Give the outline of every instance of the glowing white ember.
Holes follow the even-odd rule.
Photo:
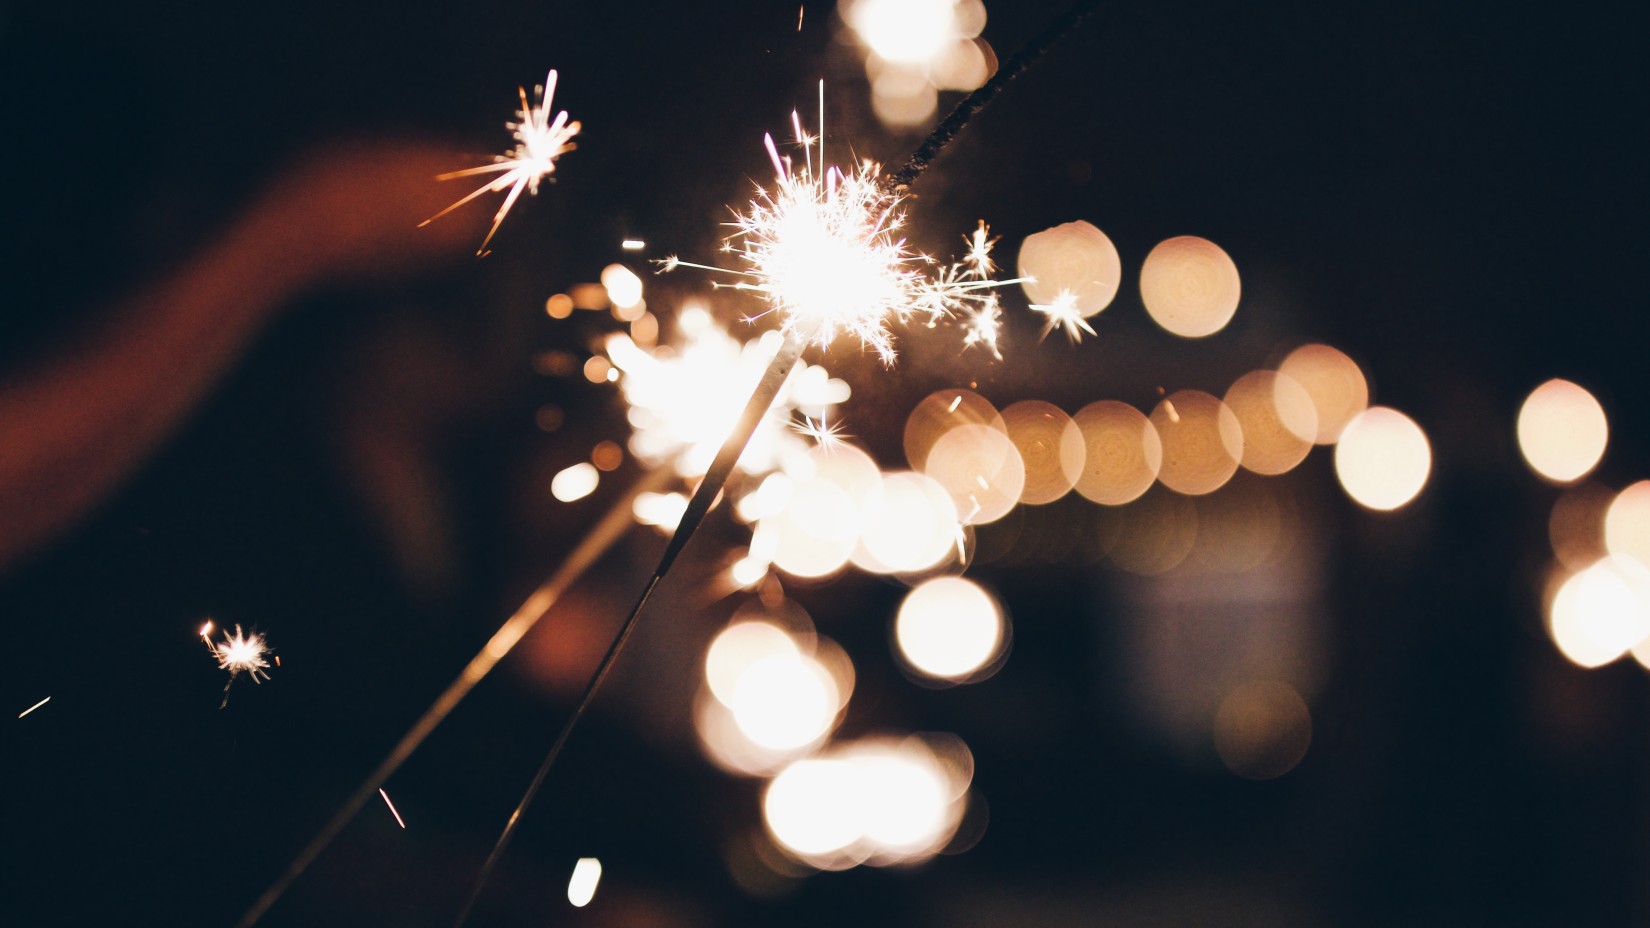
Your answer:
[[[406,828],[405,822],[383,788],[381,786],[378,790],[381,797],[397,822],[402,829]]]
[[[996,303],[989,289],[1019,282],[988,280],[990,239],[982,222],[964,262],[944,266],[910,248],[900,233],[905,221],[902,193],[887,191],[879,181],[880,165],[866,160],[853,172],[824,164],[822,126],[817,138],[806,133],[794,112],[795,141],[803,150],[802,164],[780,154],[771,135],[763,137],[778,181],[773,189],[761,188],[746,212],[734,214],[734,231],[722,249],[742,259],[744,269],[730,269],[666,259],[666,270],[684,265],[743,276],[733,287],[758,293],[779,313],[785,335],[824,346],[843,333],[851,333],[890,365],[896,356],[888,324],[922,317],[929,325],[974,309],[973,331],[996,317],[981,305]]]
[[[568,883],[567,895],[569,902],[576,907],[583,907],[593,900],[602,874],[602,866],[598,858],[579,858]]]
[[[571,140],[582,129],[579,121],[570,121],[567,111],[561,111],[551,118],[550,111],[558,76],[556,70],[549,70],[544,85],[535,87],[537,106],[529,105],[525,88],[518,88],[521,106],[516,114],[518,121],[505,123],[518,143],[513,150],[495,157],[493,163],[440,175],[440,180],[494,173],[499,175],[474,191],[419,225],[424,225],[486,193],[510,190],[496,214],[491,228],[478,249],[478,254],[485,252],[489,242],[524,189],[536,196],[540,181],[555,170],[555,159],[576,147]]]
[[[51,696],[47,696],[19,714],[18,718],[20,719],[35,711],[47,703],[51,698]]]
[[[255,632],[245,635],[237,624],[233,634],[225,633],[225,641],[207,643],[218,663],[219,668],[230,672],[231,681],[242,672],[247,672],[255,682],[260,682],[260,678],[268,679],[267,669],[271,664],[264,658],[269,652],[264,636]]]
[[[1029,309],[1047,315],[1043,334],[1045,337],[1057,326],[1061,327],[1072,342],[1080,342],[1082,331],[1095,336],[1095,331],[1086,321],[1078,304],[1077,295],[1068,290],[1061,290],[1053,301],[1047,304],[1031,304]]]

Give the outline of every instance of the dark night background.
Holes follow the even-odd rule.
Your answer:
[[[697,753],[664,684],[699,659],[672,626],[714,629],[737,605],[699,590],[728,524],[698,540],[533,809],[478,913],[475,925],[1639,925],[1650,923],[1650,679],[1630,660],[1589,672],[1564,662],[1541,627],[1552,489],[1520,461],[1511,425],[1524,394],[1555,375],[1587,385],[1611,414],[1611,444],[1597,479],[1616,488],[1649,475],[1650,342],[1650,63],[1645,5],[1213,4],[1107,4],[981,115],[917,189],[911,238],[943,254],[983,216],[1011,255],[1025,235],[1080,217],[1108,232],[1125,262],[1121,295],[1080,346],[1038,334],[1015,292],[1003,363],[911,339],[892,373],[848,350],[828,358],[854,386],[848,429],[891,468],[905,412],[930,390],[972,382],[999,406],[1028,397],[1074,409],[1105,397],[1150,407],[1159,387],[1213,390],[1307,340],[1332,343],[1361,362],[1376,401],[1407,411],[1429,434],[1435,469],[1419,501],[1388,516],[1364,512],[1340,494],[1324,448],[1277,484],[1297,502],[1312,537],[1313,742],[1298,768],[1261,783],[1229,774],[1207,743],[1154,728],[1134,608],[1157,587],[1044,537],[1079,539],[1106,515],[1073,498],[992,533],[1002,550],[969,573],[998,590],[1014,618],[1014,651],[996,678],[964,688],[927,690],[903,678],[886,645],[899,585],[861,576],[786,588],[855,659],[859,682],[842,731],[951,730],[970,744],[989,822],[975,847],[913,869],[817,874],[757,895],[735,886],[723,861],[758,821],[758,784],[721,774]],[[533,368],[544,352],[586,353],[598,323],[545,319],[544,297],[597,276],[626,235],[646,239],[650,254],[710,255],[728,212],[768,170],[760,144],[826,78],[832,144],[895,162],[918,140],[875,127],[855,49],[838,42],[829,4],[756,4],[419,3],[0,5],[0,142],[6,177],[0,373],[45,356],[130,293],[209,245],[295,158],[337,139],[428,139],[481,155],[502,149],[514,87],[560,69],[558,102],[586,125],[552,184],[518,205],[483,260],[459,252],[400,277],[334,281],[290,300],[176,434],[90,516],[0,570],[0,705],[41,710],[0,724],[0,924],[229,925],[612,497],[559,505],[543,490],[549,475],[625,429],[615,392]],[[486,682],[388,785],[409,828],[370,805],[270,914],[265,925],[446,925],[569,704],[569,658],[526,670],[563,635],[593,637],[633,593],[661,542],[639,528],[546,629]],[[1221,243],[1244,274],[1244,301],[1230,329],[1198,343],[1173,339],[1146,320],[1133,279],[1152,244],[1182,233]],[[220,712],[222,677],[194,635],[204,617],[265,630],[284,665],[260,688],[240,680]],[[994,0],[984,38],[1006,57],[1065,5]],[[573,859],[594,854],[608,871],[590,908],[569,908],[563,890]],[[649,277],[655,308],[704,281]],[[544,404],[566,410],[561,429],[534,428]]]

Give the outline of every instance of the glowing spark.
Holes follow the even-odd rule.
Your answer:
[[[962,262],[977,279],[986,279],[997,269],[990,255],[991,250],[1000,237],[989,237],[989,227],[982,219],[973,233],[965,238],[970,247]]]
[[[521,106],[516,114],[518,121],[505,123],[518,143],[513,150],[494,157],[494,163],[439,175],[439,180],[494,173],[500,175],[422,223],[421,227],[488,192],[510,190],[496,214],[491,228],[478,250],[481,255],[523,190],[536,195],[540,181],[554,172],[556,158],[576,147],[571,140],[582,129],[579,121],[570,121],[566,111],[561,111],[551,118],[550,110],[558,76],[556,70],[549,70],[544,85],[535,87],[538,105],[529,106],[525,88],[518,88]]]
[[[20,713],[18,717],[20,719],[35,711],[47,703],[51,698],[49,695],[32,706]]]
[[[814,441],[819,448],[828,449],[835,447],[851,436],[842,433],[840,423],[830,423],[823,414],[817,421],[804,415],[800,421],[791,422],[791,428],[799,434]]]
[[[793,136],[802,153],[801,163],[780,153],[771,135],[763,139],[777,177],[773,190],[761,186],[746,212],[734,213],[733,232],[722,248],[742,261],[744,269],[723,268],[667,258],[661,263],[666,271],[684,265],[743,277],[731,287],[759,293],[780,316],[783,332],[789,337],[823,346],[848,332],[890,365],[896,356],[888,325],[922,315],[930,325],[994,298],[984,291],[1017,282],[986,279],[989,246],[982,223],[978,246],[965,263],[938,266],[934,260],[911,250],[902,236],[905,194],[887,190],[879,181],[880,165],[868,160],[850,172],[824,162],[822,126],[816,136],[806,132],[793,111]]]
[[[391,801],[384,789],[381,786],[378,791],[400,827],[406,829],[405,823],[398,811]]]
[[[955,413],[962,401],[962,394],[959,393],[947,407],[947,413],[950,414]]]
[[[211,620],[207,620],[203,625],[199,631],[199,635],[204,639],[209,639],[215,628],[214,624]]]
[[[639,251],[645,249],[646,245],[645,241],[637,239],[624,239],[621,243],[621,249],[628,251]]]
[[[218,663],[219,668],[229,672],[230,677],[225,687],[223,703],[219,707],[226,706],[230,687],[239,674],[246,671],[255,684],[261,682],[260,678],[269,679],[267,669],[270,665],[265,657],[270,651],[263,636],[257,633],[243,634],[241,626],[236,625],[233,634],[225,633],[223,642],[215,643],[208,638],[211,622],[202,628],[202,636]]]
[[[964,347],[983,345],[999,361],[1003,357],[998,345],[998,340],[1002,312],[996,299],[981,300],[974,309],[967,311],[964,320]]]
[[[579,858],[576,864],[568,885],[567,894],[569,902],[576,907],[583,907],[593,899],[602,873],[602,867],[598,858]]]
[[[1043,313],[1048,317],[1043,332],[1044,337],[1057,326],[1062,327],[1071,341],[1075,343],[1081,341],[1081,331],[1095,336],[1095,331],[1084,319],[1078,307],[1076,294],[1063,289],[1051,304],[1033,304],[1029,307],[1034,311]]]

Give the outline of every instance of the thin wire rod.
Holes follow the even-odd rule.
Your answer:
[[[760,421],[764,418],[795,365],[804,345],[799,338],[786,338],[764,372],[734,428],[720,449],[688,504],[653,573],[589,679],[584,690],[505,825],[478,874],[470,894],[454,923],[455,928],[463,927],[514,834],[523,815],[533,801],[578,721],[582,718],[622,648],[629,639],[647,602],[717,499]]]
[[[973,118],[1013,80],[1039,59],[1059,40],[1072,31],[1099,8],[1100,0],[1079,0],[1045,30],[1030,41],[999,67],[996,73],[984,84],[959,103],[943,121],[937,125],[901,167],[887,176],[883,182],[884,189],[892,193],[911,186],[955,139]]]
[[[660,467],[643,475],[616,501],[548,579],[535,590],[509,618],[505,620],[458,676],[403,736],[377,766],[241,918],[236,928],[251,928],[340,833],[345,826],[484,677],[547,615],[555,604],[633,525],[632,507],[638,495],[665,487],[673,476],[669,467]]]

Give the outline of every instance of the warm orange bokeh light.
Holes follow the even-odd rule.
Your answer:
[[[1058,407],[1044,401],[1028,400],[1010,405],[1001,412],[1008,436],[1018,450],[1024,465],[1025,479],[1020,502],[1033,505],[1047,504],[1059,499],[1071,491],[1082,471],[1086,451],[1082,433],[1070,416]]]
[[[1152,423],[1139,411],[1119,401],[1101,400],[1086,406],[1073,417],[1086,445],[1084,464],[1075,486],[1076,491],[1089,500],[1106,505],[1121,505],[1142,496],[1158,476],[1163,460],[1162,443]]]
[[[1219,399],[1203,391],[1183,390],[1166,397],[1152,412],[1150,420],[1162,442],[1162,467],[1158,478],[1166,487],[1187,495],[1203,495],[1218,489],[1232,477],[1244,452],[1244,436],[1236,415]]]
[[[1120,285],[1122,271],[1120,257],[1111,240],[1099,229],[1086,221],[1074,221],[1055,226],[1027,237],[1022,244],[1018,260],[1019,276],[1027,279],[1022,286],[1031,304],[1048,305],[1064,300],[1071,300],[1082,317],[1094,316],[1113,302]]]
[[[1568,381],[1555,378],[1540,385],[1526,398],[1519,412],[1516,429],[1520,449],[1526,461],[1539,476],[1556,483],[1570,483],[1586,475],[1599,463],[1608,442],[1608,424],[1602,407],[1588,390]]]
[[[919,402],[906,419],[903,437],[903,444],[908,463],[913,470],[922,471],[933,446],[947,431],[958,426],[974,424],[986,425],[1006,432],[1003,419],[993,404],[975,392],[965,389],[955,388],[934,392]]]
[[[1181,236],[1160,242],[1148,255],[1141,269],[1140,289],[1143,302],[1152,319],[1172,334],[1190,338],[1206,337],[1224,329],[1235,313],[1241,296],[1241,282],[1236,266],[1224,250],[1208,240],[1193,236]]]
[[[1313,442],[1322,445],[1333,444],[1347,424],[1367,407],[1369,398],[1367,380],[1355,362],[1337,349],[1321,344],[1307,344],[1296,349],[1288,355],[1279,367],[1279,372],[1289,377],[1304,388],[1310,397],[1317,415],[1317,433]]]
[[[1317,413],[1310,396],[1302,386],[1286,374],[1259,369],[1244,375],[1228,389],[1223,401],[1238,419],[1243,438],[1241,465],[1252,472],[1272,476],[1283,474],[1297,466],[1307,455],[1317,434]]]

